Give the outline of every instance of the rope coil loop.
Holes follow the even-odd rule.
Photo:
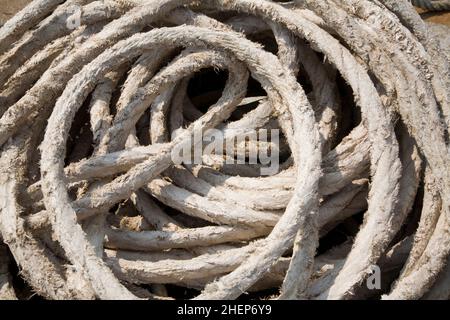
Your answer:
[[[110,0],[106,1],[76,0],[59,1],[35,0],[0,28],[0,237],[0,298],[16,298],[9,268],[2,267],[10,251],[26,282],[34,292],[47,299],[235,299],[247,292],[253,297],[285,299],[450,298],[448,263],[450,246],[449,101],[448,61],[407,1],[332,0],[283,2],[260,0]],[[179,294],[179,287],[192,289],[190,296]],[[369,285],[379,269],[379,285]]]

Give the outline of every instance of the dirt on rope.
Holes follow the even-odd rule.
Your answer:
[[[293,2],[260,0],[34,0],[15,3],[21,10],[1,22],[0,43],[0,299],[27,299],[33,296],[48,299],[238,299],[243,294],[252,299],[450,299],[450,64],[445,31],[429,27],[408,0],[297,0]],[[419,1],[415,4],[431,10],[446,9],[449,1]]]

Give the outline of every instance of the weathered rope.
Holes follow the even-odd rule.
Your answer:
[[[13,277],[9,268],[9,251],[30,289],[47,299],[157,299],[182,298],[174,287],[197,289],[196,299],[234,299],[247,292],[259,298],[269,288],[278,299],[449,298],[450,209],[449,136],[449,64],[435,40],[428,36],[427,27],[406,0],[309,0],[280,3],[264,0],[111,0],[105,1],[71,0],[63,1],[35,0],[0,29],[0,299],[16,299]],[[180,150],[194,151],[194,161],[177,162],[174,155]],[[367,285],[375,266],[380,269],[380,289]],[[215,133],[233,143],[211,148]],[[276,169],[268,174],[264,155],[277,163]],[[195,150],[214,150],[195,158]],[[255,153],[258,161],[249,163]]]

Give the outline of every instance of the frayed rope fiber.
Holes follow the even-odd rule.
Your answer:
[[[258,0],[103,0],[35,0],[0,27],[0,300],[27,297],[15,284],[15,276],[24,278],[29,293],[48,299],[235,299],[244,294],[259,299],[450,299],[450,244],[449,61],[408,0],[308,0],[289,2]],[[180,151],[194,151],[194,159],[175,160]],[[228,142],[211,147],[213,132]],[[11,269],[14,263],[19,267],[20,276]]]

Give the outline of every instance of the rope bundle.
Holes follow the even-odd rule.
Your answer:
[[[420,8],[426,9],[428,10],[435,11],[450,10],[450,1],[446,0],[412,0],[412,4]]]
[[[103,0],[35,0],[0,29],[0,144],[0,230],[4,244],[0,249],[0,298],[16,297],[6,260],[13,259],[31,290],[48,299],[165,299],[182,297],[179,288],[190,288],[197,299],[234,299],[247,292],[259,298],[299,299],[342,299],[380,297],[387,299],[450,298],[449,252],[450,248],[449,91],[449,64],[424,24],[407,1],[329,0],[308,0],[289,3],[255,0]],[[267,142],[255,138],[220,155],[204,156],[202,163],[174,164],[173,151],[190,143],[195,136],[214,127],[231,140],[260,129],[281,129],[281,139]],[[265,145],[281,153],[279,171],[269,176],[260,175],[263,164],[229,164],[225,159],[243,157]],[[222,70],[222,91],[204,91],[212,77],[197,81],[209,69]],[[368,286],[376,266],[380,271],[380,286]],[[345,228],[345,240],[337,236]]]

